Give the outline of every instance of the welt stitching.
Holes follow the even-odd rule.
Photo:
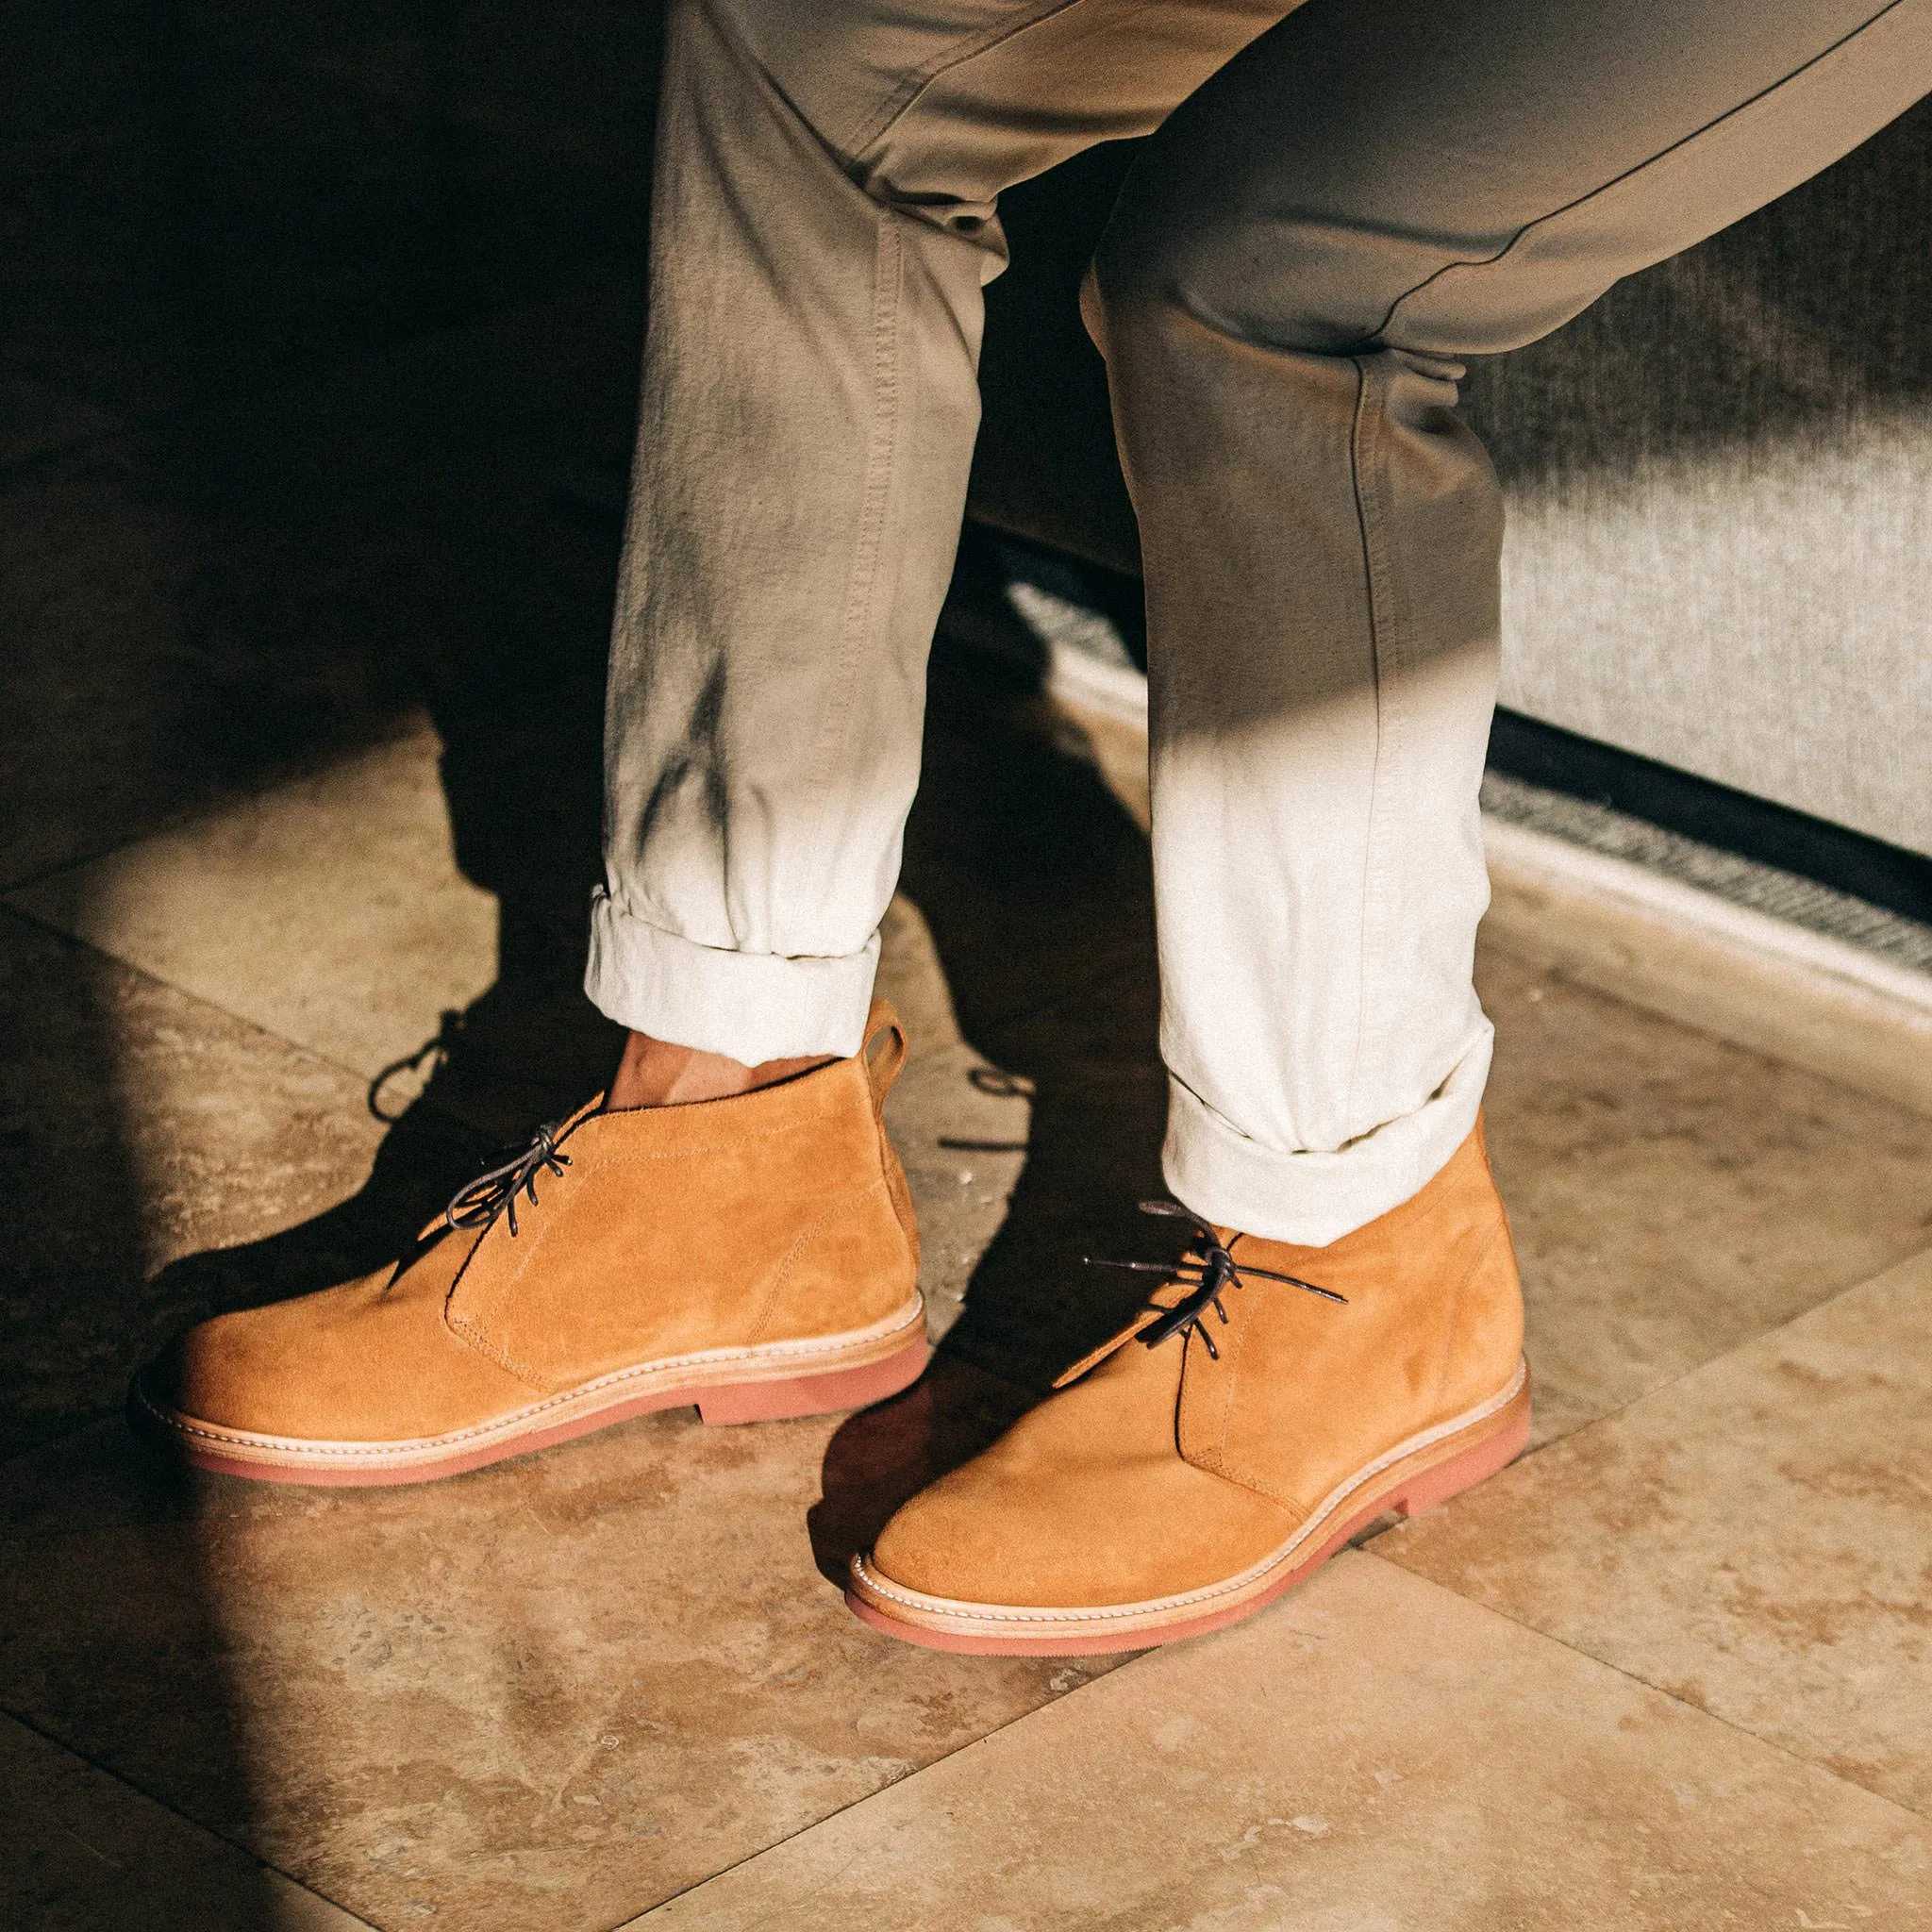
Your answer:
[[[978,1622],[1027,1623],[1115,1622],[1158,1609],[1203,1603],[1248,1589],[1292,1557],[1315,1531],[1336,1516],[1363,1486],[1399,1462],[1486,1421],[1508,1406],[1524,1385],[1525,1365],[1520,1361],[1515,1375],[1503,1391],[1469,1413],[1409,1439],[1365,1467],[1339,1492],[1324,1500],[1329,1507],[1306,1516],[1288,1541],[1257,1565],[1219,1584],[1136,1605],[1100,1608],[1013,1609],[976,1606],[968,1609],[949,1608],[949,1599],[913,1595],[889,1587],[859,1558],[858,1563],[867,1587],[914,1608],[936,1610]]]
[[[462,1443],[510,1430],[513,1426],[577,1400],[586,1393],[618,1386],[654,1373],[694,1365],[722,1366],[755,1357],[758,1351],[748,1345],[731,1351],[655,1359],[557,1392],[520,1410],[434,1438],[414,1439],[405,1443],[321,1443],[201,1425],[158,1406],[141,1390],[134,1391],[142,1408],[159,1424],[175,1433],[237,1447],[296,1448],[306,1456],[395,1459],[411,1451]],[[796,1344],[799,1357],[835,1353],[851,1345],[849,1335],[815,1340]],[[910,1317],[876,1339],[882,1340],[912,1325],[923,1317],[923,1304],[915,1294]],[[694,1394],[708,1391],[691,1384]]]

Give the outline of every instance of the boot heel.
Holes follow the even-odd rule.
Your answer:
[[[1526,1446],[1530,1430],[1530,1407],[1525,1400],[1519,1414],[1502,1430],[1455,1456],[1419,1473],[1386,1506],[1406,1519],[1430,1510],[1501,1471],[1521,1455]]]
[[[861,1367],[809,1375],[724,1386],[698,1392],[697,1405],[703,1423],[713,1426],[798,1418],[867,1407],[904,1391],[924,1372],[930,1351],[923,1338],[895,1355]]]

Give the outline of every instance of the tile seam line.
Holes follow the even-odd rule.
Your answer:
[[[1378,1558],[1382,1567],[1422,1583],[1482,1614],[1491,1616],[1537,1641],[1552,1644],[1671,1703],[1693,1717],[1707,1720],[1771,1751],[1790,1762],[1861,1792],[1914,1823],[1926,1823],[1924,1814],[1790,1750],[1717,1714],[1691,1704],[1646,1679],[1480,1602],[1388,1558]],[[1025,1711],[903,1777],[852,1801],[674,1892],[608,1928],[606,1932],[629,1932],[648,1916],[892,1790],[907,1786],[1037,1716],[1045,1708],[1056,1707],[1158,1654],[1158,1647],[1131,1656],[1127,1661],[1045,1704]],[[767,1917],[746,1923],[744,1932],[772,1921]],[[1358,1554],[1374,1556],[1373,1550],[1357,1547]]]
[[[19,902],[17,895],[65,873],[77,871],[155,837],[165,836],[202,814],[198,808],[178,821],[146,830],[110,847],[0,887],[0,909],[38,930],[173,991],[366,1085],[374,1076],[307,1041],[303,1041],[71,931]],[[1052,996],[1008,1012],[986,1024],[991,1030],[1048,1016],[1076,1001],[1088,1001],[1139,972],[1137,967],[1123,966],[1088,988]],[[958,1043],[990,1067],[1006,1071],[1002,1058],[982,1048],[961,1029]],[[487,1135],[492,1130],[441,1103],[430,1103],[443,1116]],[[405,740],[410,733],[405,731],[358,748],[368,750]],[[239,797],[264,798],[281,788],[282,782]]]
[[[241,1012],[75,934],[14,901],[10,888],[0,891],[0,910],[40,932],[172,992],[338,1073],[368,1089],[375,1076],[337,1057]],[[425,1106],[439,1118],[493,1141],[494,1131],[490,1125],[443,1102],[434,1099],[411,1104]],[[997,1068],[997,1059],[962,1041],[978,1058]],[[394,1121],[380,1121],[386,1127],[395,1125]]]
[[[304,1882],[242,1842],[183,1810],[51,1731],[9,1704],[0,1704],[0,1714],[72,1759],[85,1765],[121,1790],[157,1807],[167,1815],[226,1846],[300,1891],[341,1912],[369,1932],[378,1932],[378,1928],[335,1898]]]
[[[1932,1257],[1932,1246],[1916,1248],[1871,1274],[1848,1283],[1785,1319],[1702,1360],[1690,1365],[1641,1392],[1539,1442],[1517,1458],[1510,1468],[1523,1467],[1560,1443],[1566,1443],[1615,1421],[1640,1406],[1674,1389],[1686,1380],[1718,1366],[1743,1351],[1759,1344],[1830,1308],[1840,1300],[1904,1268]],[[1391,1524],[1352,1542],[1350,1546],[1367,1551],[1398,1525]]]
[[[1386,1530],[1352,1546],[1473,1606],[1614,1672],[1777,1752],[1898,1808],[1908,1816],[1932,1822],[1932,1812],[1924,1812],[1820,1764],[1718,1713],[1693,1704],[1662,1686],[1473,1596],[1374,1550]],[[1889,1266],[1857,1280],[1782,1322],[1688,1369],[1614,1408],[1537,1446],[1510,1467],[1525,1465],[1559,1442],[1568,1442],[1614,1422],[1640,1406],[1749,1349],[1767,1342],[1827,1310],[1842,1299],[1902,1270],[1932,1258],[1932,1247],[1917,1249]]]
[[[1787,1318],[1680,1372],[1609,1409],[1542,1443],[1519,1461],[1525,1461],[1562,1441],[1568,1441],[1614,1422],[1640,1406],[1681,1385],[1686,1380],[1715,1368],[1749,1349],[1763,1344],[1830,1309],[1842,1299],[1915,1264],[1932,1260],[1932,1246],[1915,1248],[1883,1268],[1843,1286]]]
[[[1793,1764],[1861,1792],[1919,1824],[1932,1824],[1932,1814],[1872,1788],[1706,1707],[1693,1704],[1658,1683],[1493,1606],[1377,1553],[1369,1545],[1357,1545],[1358,1554],[1375,1557],[1387,1569],[1395,1570],[1542,1641],[1551,1643],[1668,1701],[1672,1705],[1698,1718],[1707,1720],[1772,1752]]]
[[[287,788],[325,774],[360,757],[402,743],[425,727],[425,715],[421,705],[410,705],[392,714],[384,726],[337,745],[317,747],[312,756],[298,758],[258,786],[241,786],[185,805],[122,837],[0,881],[0,902],[25,916],[33,917],[14,903],[14,896],[126,851],[149,840],[175,835],[213,813],[238,805],[268,799]]]
[[[604,1932],[628,1932],[645,1918],[683,1898],[891,1791],[908,1786],[1051,1708],[1058,1708],[1081,1693],[1132,1668],[1155,1653],[1150,1650],[1126,1655],[1126,1661],[1008,1719],[900,1777],[890,1781],[839,1807],[704,1876],[668,1894],[606,1928]],[[756,1932],[758,1924],[772,1923],[769,1918],[748,1922],[741,1932]],[[1078,1659],[1069,1659],[1077,1668]]]
[[[242,1013],[74,934],[17,904],[9,896],[0,895],[0,908],[24,924],[198,1006],[337,1073],[342,1074],[367,1090],[373,1076],[333,1056]],[[441,1101],[424,1103],[438,1117],[490,1139],[492,1129]]]

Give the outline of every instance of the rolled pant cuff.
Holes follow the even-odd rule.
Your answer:
[[[751,1065],[775,1058],[820,1055],[851,1056],[861,1049],[880,948],[877,933],[859,953],[836,957],[791,957],[732,951],[703,945],[623,910],[601,887],[593,894],[585,991],[593,1004],[612,1021],[656,1039],[721,1054]]]
[[[1247,1138],[1177,1080],[1172,1080],[1169,1125],[1163,1152],[1163,1173],[1176,1199],[1215,1225],[1300,1245],[1324,1246],[1410,1199],[1442,1168],[1475,1126],[1491,1056],[1492,1037],[1486,1027],[1483,1037],[1424,1105],[1337,1151],[1280,1152]]]

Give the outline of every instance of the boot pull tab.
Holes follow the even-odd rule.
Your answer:
[[[869,1015],[865,1041],[861,1050],[875,1108],[881,1105],[908,1061],[908,1045],[905,1032],[892,1007],[882,999],[876,999]]]

